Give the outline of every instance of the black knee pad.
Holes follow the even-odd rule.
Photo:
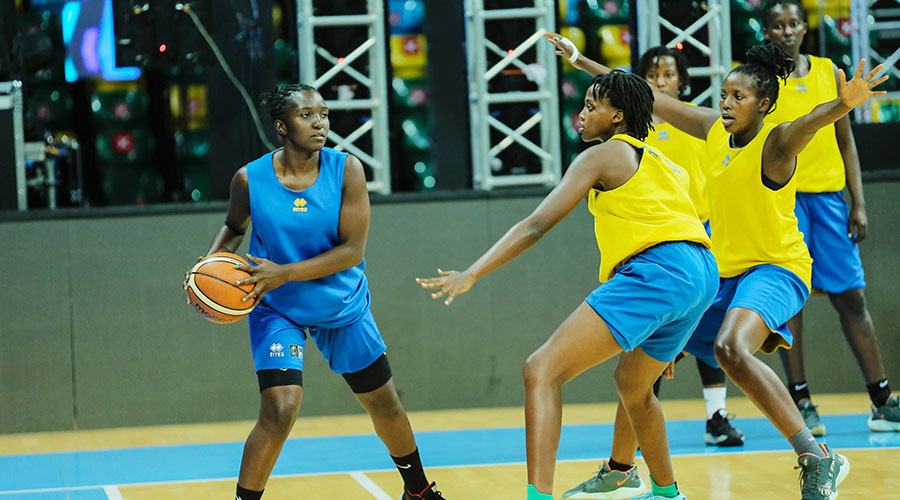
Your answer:
[[[384,353],[370,365],[362,370],[353,373],[341,374],[353,392],[357,394],[367,393],[375,390],[381,387],[389,381],[392,376],[391,369],[386,355]]]
[[[258,382],[260,393],[264,390],[272,387],[290,385],[303,386],[302,379],[302,370],[288,369],[284,370],[278,369],[269,369],[267,370],[261,370],[257,371]]]

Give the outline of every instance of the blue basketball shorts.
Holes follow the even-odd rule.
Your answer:
[[[799,230],[803,233],[805,242],[813,259],[811,280],[813,289],[835,294],[842,293],[848,290],[866,287],[864,273],[857,244],[854,239],[848,237],[849,210],[841,192],[803,193],[798,192],[796,196],[795,214],[798,220]]]
[[[256,370],[283,369],[303,370],[306,337],[312,337],[332,371],[339,374],[354,373],[368,367],[387,350],[370,310],[366,312],[360,319],[349,325],[333,328],[325,328],[308,325],[299,325],[263,303],[259,303],[249,315],[251,348]]]
[[[639,347],[650,357],[661,362],[671,362],[683,349],[686,342],[715,296],[718,284],[718,272],[715,260],[710,250],[699,244],[680,241],[660,244],[639,253],[620,266],[613,277],[593,291],[585,300],[605,322],[616,341],[627,352]]]
[[[760,315],[769,329],[776,335],[768,340],[762,350],[767,353],[773,352],[779,347],[790,347],[793,341],[791,333],[785,323],[801,310],[809,295],[809,290],[804,282],[794,273],[786,269],[774,265],[764,264],[752,268],[739,276],[721,279],[718,291],[712,305],[706,312],[685,346],[684,350],[713,367],[718,367],[714,352],[715,340],[728,310],[735,307],[740,307],[752,310]]]

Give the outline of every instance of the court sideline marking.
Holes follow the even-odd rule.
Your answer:
[[[124,500],[122,496],[120,491],[118,490],[117,486],[111,485],[104,487],[104,491],[106,495],[109,500]]]
[[[395,500],[391,497],[362,472],[350,472],[349,475],[378,500]]]

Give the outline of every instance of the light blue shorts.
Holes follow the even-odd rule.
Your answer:
[[[326,328],[297,324],[261,302],[249,315],[251,348],[256,370],[281,369],[290,369],[303,370],[306,337],[312,337],[317,347],[327,361],[331,370],[337,374],[354,373],[368,367],[387,350],[370,310],[366,312],[359,320],[349,325],[335,328]]]
[[[805,242],[813,259],[811,280],[813,289],[835,294],[842,293],[848,290],[866,287],[864,273],[857,244],[854,239],[848,237],[849,210],[841,192],[803,193],[798,192],[796,196],[795,214],[798,220],[799,230],[803,233]]]
[[[752,310],[761,316],[769,328],[778,337],[770,338],[763,347],[763,352],[773,352],[779,346],[790,347],[792,343],[792,336],[785,323],[801,310],[810,294],[806,285],[796,274],[781,267],[766,264],[753,267],[741,275],[734,277],[721,279],[719,288],[712,305],[703,316],[698,326],[685,347],[685,351],[704,361],[711,366],[718,367],[714,352],[715,340],[728,310],[735,307],[740,307]]]
[[[613,278],[599,286],[585,300],[605,322],[614,338],[625,351],[631,351],[639,346],[649,356],[658,361],[671,362],[683,349],[686,342],[715,296],[718,284],[718,270],[712,253],[704,246],[694,243],[680,241],[661,244],[650,248],[634,256],[618,268]]]

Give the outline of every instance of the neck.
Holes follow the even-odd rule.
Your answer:
[[[790,55],[792,56],[794,63],[794,68],[790,76],[790,77],[795,78],[806,76],[809,72],[810,66],[809,61],[805,55],[800,54],[799,49]]]
[[[763,125],[764,122],[761,118],[758,123],[753,124],[745,131],[734,134],[731,135],[732,146],[736,148],[741,148],[745,146],[757,136]]]
[[[304,171],[318,168],[320,150],[308,150],[302,149],[288,143],[286,143],[281,151],[280,158],[280,164],[284,170],[299,171]]]

